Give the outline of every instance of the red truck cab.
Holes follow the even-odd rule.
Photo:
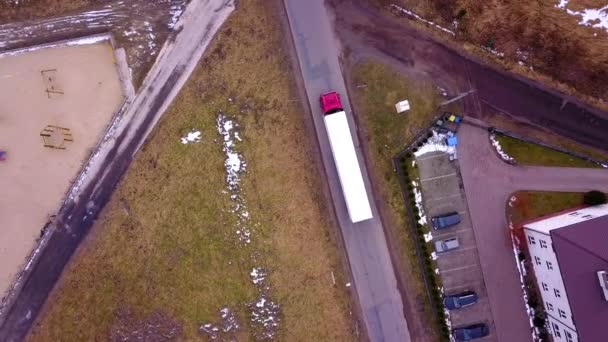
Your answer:
[[[340,96],[337,92],[330,92],[320,95],[320,102],[322,111],[324,115],[335,113],[343,110],[341,103]]]

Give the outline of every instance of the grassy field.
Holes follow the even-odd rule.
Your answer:
[[[355,341],[346,282],[327,218],[327,211],[313,158],[313,142],[305,128],[308,117],[293,99],[290,64],[282,49],[282,35],[277,18],[273,16],[278,10],[265,1],[242,1],[220,31],[209,50],[126,174],[91,232],[66,269],[29,336],[28,341],[84,341],[107,340],[144,331],[149,341],[160,334],[176,335],[179,340],[207,340],[198,330],[201,324],[220,321],[220,308],[227,306],[235,312],[241,328],[233,335],[223,335],[222,339],[252,340],[256,328],[251,326],[248,305],[257,298],[258,291],[249,278],[253,266],[262,266],[268,271],[269,299],[281,305],[280,323],[276,341]],[[247,163],[247,172],[241,175],[240,193],[251,216],[252,241],[248,246],[238,241],[235,227],[237,220],[226,184],[222,140],[215,126],[219,111],[238,122],[241,140],[235,146]],[[182,145],[178,138],[192,128],[202,131],[202,142]],[[336,278],[336,287],[332,282],[332,271]]]
[[[498,134],[496,138],[505,153],[514,159],[518,164],[523,165],[551,166],[572,167],[601,167],[597,164],[577,157],[535,144],[526,142],[518,139]]]
[[[599,160],[608,161],[608,152],[584,145],[565,137],[556,134],[549,131],[542,130],[527,123],[515,121],[512,119],[507,117],[500,113],[490,111],[488,116],[484,119],[489,125],[503,130],[510,131],[525,137],[533,137],[534,139],[549,145],[560,147],[564,149],[586,155]]]
[[[570,15],[563,9],[557,8],[558,0],[545,1],[492,0],[486,1],[468,0],[366,0],[387,9],[390,4],[396,4],[414,12],[427,19],[456,32],[456,39],[464,44],[466,50],[494,59],[507,68],[519,73],[539,80],[565,92],[584,97],[588,102],[606,109],[608,105],[605,100],[608,95],[608,90],[603,86],[608,70],[605,66],[608,61],[608,35],[605,29],[579,25],[580,17]],[[604,0],[571,0],[567,6],[567,10],[579,10],[583,8],[600,8],[608,3]],[[505,55],[499,58],[486,52],[480,48],[489,48]]]
[[[432,320],[423,290],[422,280],[416,259],[413,239],[407,227],[406,213],[397,177],[391,163],[391,158],[425,127],[436,113],[437,95],[433,85],[418,81],[411,83],[387,66],[369,61],[365,61],[354,66],[351,71],[354,84],[359,85],[352,94],[364,139],[369,147],[370,171],[378,190],[380,209],[384,216],[391,247],[395,248],[401,262],[398,266],[398,275],[404,283],[410,306],[414,311],[407,324],[421,327],[425,330],[425,334],[411,337],[418,341],[433,341],[437,339],[436,333],[433,329]],[[409,99],[412,110],[402,114],[396,114],[394,103],[404,99]]]
[[[508,214],[511,221],[515,224],[531,219],[559,211],[579,206],[583,204],[583,193],[554,192],[521,191],[512,195],[516,198],[512,206],[508,206]]]

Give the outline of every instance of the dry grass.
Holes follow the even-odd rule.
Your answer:
[[[495,59],[506,68],[545,83],[561,91],[582,97],[588,102],[602,108],[607,108],[608,88],[604,87],[608,72],[608,34],[602,29],[580,26],[578,22],[580,18],[569,15],[563,10],[555,7],[558,1],[543,1],[495,0],[486,1],[470,0],[366,0],[385,7],[389,4],[395,3],[412,10],[420,15],[441,25],[456,30],[458,40],[465,43],[463,47],[471,52]],[[596,8],[606,4],[606,0],[571,0],[567,9]],[[499,59],[477,48],[482,45],[505,53],[505,58]],[[459,21],[457,30],[453,25],[454,20]],[[522,60],[527,66],[517,65]]]
[[[517,198],[513,207],[507,206],[507,213],[511,221],[516,225],[524,221],[536,218],[545,215],[576,207],[582,205],[583,201],[583,193],[553,192],[519,191],[513,195]]]
[[[17,21],[30,20],[55,16],[82,9],[92,4],[102,2],[99,0],[21,0],[19,5],[15,5],[12,0],[0,0],[0,24]]]
[[[331,271],[336,274],[338,285],[345,282],[326,218],[327,212],[320,193],[319,177],[311,160],[313,142],[303,127],[307,116],[292,100],[289,63],[282,51],[279,23],[269,14],[277,11],[261,1],[243,1],[215,39],[209,51],[128,171],[87,239],[66,269],[29,337],[30,341],[76,340],[81,341],[105,340],[120,321],[119,312],[129,310],[133,320],[142,321],[158,310],[181,326],[183,340],[205,339],[196,331],[201,323],[217,321],[220,307],[227,305],[236,311],[242,327],[237,340],[252,340],[246,304],[255,299],[256,291],[248,278],[252,265],[265,265],[270,271],[271,298],[282,305],[282,321],[277,341],[354,341],[346,287],[332,285]],[[214,120],[220,110],[232,116],[241,124],[243,142],[238,145],[248,163],[248,171],[243,177],[242,190],[255,226],[252,245],[245,247],[236,241],[234,222],[225,188],[224,161]],[[203,140],[200,144],[181,145],[178,137],[193,126],[202,132]]]
[[[352,72],[354,84],[367,86],[356,88],[353,94],[363,136],[369,146],[370,172],[379,193],[379,203],[386,204],[380,206],[388,232],[391,247],[395,248],[401,262],[396,265],[398,269],[398,276],[403,281],[413,314],[408,316],[411,325],[417,325],[426,331],[424,335],[412,337],[417,340],[428,341],[437,340],[437,335],[433,329],[431,313],[425,298],[421,276],[415,253],[414,241],[407,227],[407,217],[397,177],[392,167],[391,158],[427,125],[436,112],[437,95],[433,86],[419,81],[411,84],[395,71],[384,65],[369,61],[365,61],[354,66]],[[409,99],[412,109],[404,114],[396,114],[394,103],[404,99]]]

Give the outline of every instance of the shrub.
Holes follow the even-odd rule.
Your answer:
[[[410,159],[412,156],[413,155],[409,152],[408,151],[405,155],[405,158]]]
[[[467,13],[466,9],[460,9],[457,14],[456,17],[458,19],[462,19]]]
[[[418,147],[422,147],[423,146],[423,142],[419,142],[417,145]]]
[[[607,198],[606,194],[600,191],[594,190],[585,193],[583,199],[583,203],[591,206],[605,204],[607,203]]]
[[[518,254],[518,259],[520,262],[525,260],[525,253],[522,251],[521,250]]]
[[[417,152],[418,150],[419,149],[415,147],[411,150],[414,152]]]
[[[429,132],[427,135],[427,138],[431,138],[433,136],[433,132]]]
[[[533,319],[533,325],[536,327],[541,328],[545,326],[545,319],[541,317],[537,316],[536,315]]]

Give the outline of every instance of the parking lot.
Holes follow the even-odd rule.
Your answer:
[[[475,323],[483,322],[487,324],[491,333],[478,341],[498,341],[494,332],[494,324],[481,269],[475,238],[469,216],[466,199],[457,163],[449,160],[449,155],[443,152],[432,152],[420,156],[416,158],[418,166],[424,206],[428,220],[435,216],[457,211],[460,215],[461,223],[442,230],[432,230],[433,242],[454,237],[458,238],[460,246],[456,249],[443,253],[437,254],[437,263],[439,270],[439,276],[446,295],[456,294],[469,290],[476,292],[479,298],[477,303],[465,308],[450,311],[450,317],[453,328]]]

